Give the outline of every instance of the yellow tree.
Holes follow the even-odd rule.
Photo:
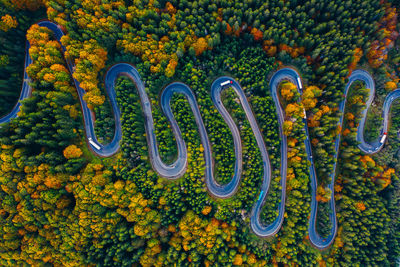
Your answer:
[[[283,98],[287,101],[293,100],[292,99],[295,94],[297,90],[296,86],[291,82],[287,81],[285,81],[281,83],[281,89],[280,91]]]
[[[293,122],[286,120],[285,122],[284,120],[283,127],[283,133],[287,136],[289,136],[291,133],[293,129]]]
[[[388,91],[392,91],[397,88],[397,84],[393,81],[389,81],[385,83],[385,89]]]
[[[305,88],[305,89],[302,96],[302,103],[305,109],[308,110],[309,110],[315,107],[317,103],[317,101],[316,97],[317,97],[321,96],[322,92],[323,91],[316,86],[309,86]]]
[[[16,28],[18,24],[17,20],[13,17],[7,14],[3,16],[2,15],[0,22],[0,30],[6,32],[12,28]]]
[[[70,159],[75,158],[79,158],[82,154],[82,152],[80,148],[79,148],[75,145],[71,145],[64,149],[63,153],[65,158]]]

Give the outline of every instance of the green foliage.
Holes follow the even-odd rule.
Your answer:
[[[0,117],[6,115],[14,106],[17,102],[20,92],[23,79],[23,69],[25,57],[25,54],[20,52],[24,49],[26,42],[26,37],[25,35],[28,28],[37,20],[44,17],[43,10],[34,12],[22,11],[17,12],[0,4],[0,18],[5,15],[8,14],[15,16],[18,23],[17,27],[6,31],[8,32],[0,30]]]
[[[400,105],[394,104],[388,145],[376,156],[367,157],[358,150],[355,138],[357,123],[367,93],[361,84],[355,84],[349,97],[346,114],[335,187],[339,230],[334,245],[328,251],[318,251],[309,245],[307,229],[310,210],[310,179],[304,144],[303,119],[295,111],[291,117],[292,129],[288,132],[288,169],[286,207],[283,226],[277,235],[266,240],[256,237],[248,227],[250,210],[259,193],[263,170],[259,151],[252,131],[234,91],[226,89],[223,95],[224,104],[240,129],[244,157],[243,174],[238,192],[231,199],[221,200],[210,197],[204,184],[204,160],[198,129],[186,99],[178,95],[173,98],[172,109],[188,148],[188,167],[184,176],[174,182],[161,179],[151,168],[140,100],[133,82],[121,76],[116,83],[117,101],[121,111],[123,136],[120,153],[109,159],[79,156],[69,158],[63,153],[67,147],[84,150],[82,119],[77,98],[59,46],[53,42],[47,30],[34,27],[28,37],[37,39],[31,54],[33,62],[27,73],[32,77],[33,95],[24,102],[20,116],[0,129],[0,265],[10,266],[29,265],[97,265],[102,266],[163,265],[262,266],[266,265],[335,266],[389,266],[399,255],[399,180],[394,170],[400,170],[400,142],[396,136],[400,125]],[[78,78],[92,94],[87,97],[95,107],[96,131],[100,141],[107,144],[113,136],[114,120],[108,103],[98,106],[104,99],[104,88],[96,86],[109,65],[119,62],[129,62],[135,65],[141,75],[151,102],[158,146],[162,160],[169,164],[176,160],[177,152],[174,136],[159,104],[161,90],[172,81],[183,81],[194,91],[211,142],[216,180],[223,185],[232,179],[235,158],[231,133],[211,101],[210,88],[215,77],[226,75],[234,77],[244,89],[263,135],[272,165],[272,181],[261,217],[265,224],[275,220],[282,188],[280,187],[281,145],[274,104],[269,94],[269,76],[281,65],[291,65],[299,70],[304,84],[315,85],[323,90],[316,105],[307,111],[308,120],[320,186],[327,185],[332,169],[334,148],[333,141],[337,134],[338,107],[349,71],[359,63],[366,66],[372,43],[393,34],[378,23],[387,10],[379,0],[365,1],[208,1],[74,1],[44,0],[48,17],[67,30],[68,57],[79,61]],[[43,12],[32,13],[21,9],[36,9],[37,1],[11,1],[0,1],[0,17],[6,14],[17,17],[18,26],[0,34],[0,115],[10,110],[16,101],[22,79],[24,36],[26,30]],[[389,52],[389,60],[375,70],[377,85],[377,102],[381,103],[385,92],[383,86],[389,77],[400,70],[395,49]],[[330,227],[327,204],[319,203],[318,232],[325,236]],[[378,132],[378,118],[369,118],[366,136],[373,139]]]

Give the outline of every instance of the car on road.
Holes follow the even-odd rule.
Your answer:
[[[233,84],[233,81],[229,80],[226,81],[221,83],[220,86],[223,87],[227,85]]]
[[[380,140],[380,144],[383,144],[385,141],[387,137],[387,133],[385,131],[381,139]]]
[[[98,144],[95,143],[91,137],[89,137],[88,140],[90,144],[98,150],[102,149],[101,148]]]

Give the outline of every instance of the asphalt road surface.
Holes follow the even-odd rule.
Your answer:
[[[187,164],[187,149],[180,130],[171,109],[171,100],[174,94],[183,94],[189,103],[195,118],[204,150],[205,166],[205,181],[210,194],[218,198],[228,198],[235,194],[239,185],[242,172],[242,148],[239,130],[221,100],[221,92],[228,87],[233,88],[238,97],[252,129],[263,160],[263,180],[260,193],[251,211],[250,225],[255,234],[261,237],[267,237],[275,235],[281,228],[284,217],[286,193],[287,159],[287,140],[282,128],[285,116],[279,100],[277,91],[280,83],[284,80],[288,80],[294,83],[301,95],[303,88],[300,76],[294,69],[284,68],[276,72],[272,77],[270,82],[271,94],[276,106],[281,140],[281,182],[282,190],[281,199],[278,205],[278,216],[270,225],[264,225],[260,218],[261,211],[268,193],[271,177],[271,167],[264,140],[247,98],[239,83],[229,76],[220,77],[214,81],[211,87],[211,96],[214,104],[231,131],[234,143],[235,159],[234,174],[230,182],[221,186],[214,178],[214,164],[211,147],[196,99],[195,95],[187,85],[179,82],[175,82],[169,85],[161,93],[161,107],[170,124],[177,143],[178,155],[176,161],[168,165],[161,160],[155,135],[151,104],[138,71],[132,65],[125,63],[120,63],[111,67],[106,74],[105,83],[106,90],[112,107],[115,121],[115,133],[111,142],[105,145],[98,143],[94,129],[94,117],[83,98],[85,92],[80,86],[78,81],[73,79],[80,100],[88,145],[95,154],[104,157],[108,157],[116,153],[119,149],[122,137],[121,122],[121,113],[116,101],[115,85],[116,79],[121,76],[125,76],[131,79],[135,84],[141,100],[142,109],[145,120],[145,126],[150,158],[153,169],[161,176],[168,179],[175,179],[185,175]],[[319,249],[327,248],[332,244],[337,232],[337,224],[335,208],[334,193],[335,172],[341,135],[336,136],[335,145],[334,165],[331,174],[331,182],[328,186],[332,193],[329,203],[331,228],[330,233],[327,237],[321,237],[316,230],[316,224],[318,203],[316,200],[317,180],[306,119],[303,119],[305,133],[306,137],[304,142],[306,147],[307,157],[310,162],[310,175],[312,196],[311,201],[311,212],[309,222],[309,237],[312,244]],[[344,91],[344,97],[339,106],[341,114],[338,125],[342,126],[345,106],[348,91],[352,83],[357,80],[364,82],[366,87],[370,90],[369,98],[357,131],[357,139],[361,151],[368,154],[376,153],[383,147],[385,142],[380,142],[382,135],[387,132],[390,108],[394,100],[400,98],[400,89],[393,91],[387,95],[383,108],[383,126],[379,138],[371,143],[365,143],[363,135],[367,111],[373,100],[375,91],[375,85],[373,79],[369,73],[363,70],[354,70]],[[30,96],[32,89],[29,84],[29,78],[26,72],[26,67],[32,63],[29,53],[29,44],[27,41],[24,74],[24,80],[20,97],[18,102],[10,113],[0,119],[0,123],[6,123],[17,116],[21,105],[20,101]],[[59,41],[64,34],[58,25],[48,21],[40,21],[39,25],[48,28],[54,32],[55,38]],[[67,60],[68,68],[72,74],[74,70],[74,64]],[[61,46],[64,52],[66,47]]]

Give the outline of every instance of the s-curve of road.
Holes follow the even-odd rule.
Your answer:
[[[100,144],[97,140],[94,129],[94,120],[91,112],[83,98],[85,93],[77,80],[73,79],[80,100],[88,144],[94,153],[103,157],[109,157],[118,151],[122,137],[121,118],[121,113],[117,104],[115,88],[115,83],[118,77],[125,76],[131,79],[135,84],[140,97],[143,114],[145,118],[145,127],[151,164],[155,171],[161,176],[168,179],[176,179],[185,174],[187,163],[187,149],[179,127],[174,117],[171,107],[171,100],[174,94],[183,94],[189,103],[195,118],[204,150],[205,166],[205,183],[211,195],[218,198],[228,198],[235,194],[239,186],[242,172],[242,148],[239,130],[221,100],[221,92],[228,87],[233,88],[238,97],[252,129],[263,160],[263,180],[260,194],[251,211],[250,225],[255,234],[261,237],[267,237],[275,235],[281,227],[284,219],[286,192],[287,152],[287,140],[282,128],[285,116],[278,97],[278,85],[284,80],[288,80],[295,84],[301,95],[303,88],[299,74],[291,68],[284,68],[277,71],[270,80],[271,94],[276,106],[281,140],[281,183],[282,189],[281,200],[278,206],[279,215],[269,226],[262,223],[260,216],[268,192],[271,179],[271,168],[268,154],[263,137],[246,96],[239,83],[230,77],[218,77],[211,86],[211,99],[231,131],[233,137],[235,156],[234,175],[229,183],[222,185],[215,180],[211,146],[194,93],[186,84],[175,82],[169,85],[161,92],[161,107],[170,124],[177,144],[178,156],[175,162],[169,165],[165,164],[160,157],[154,127],[151,104],[138,71],[132,65],[125,63],[120,63],[111,67],[108,71],[105,78],[105,86],[112,108],[115,120],[115,133],[112,141],[106,145]],[[303,119],[305,133],[306,137],[304,141],[308,159],[310,163],[310,174],[312,198],[311,203],[311,212],[308,229],[310,241],[317,249],[324,249],[331,245],[337,232],[337,225],[334,196],[335,171],[340,141],[340,134],[335,141],[335,148],[334,163],[329,186],[332,193],[329,204],[330,210],[331,231],[328,237],[321,237],[316,230],[316,223],[318,202],[316,200],[317,180],[306,119]],[[358,128],[357,139],[360,143],[359,148],[365,153],[377,153],[383,146],[384,142],[378,140],[370,144],[364,142],[363,133],[367,111],[374,97],[375,87],[372,77],[368,72],[361,70],[355,70],[351,75],[344,92],[345,97],[339,105],[341,115],[338,125],[342,126],[347,93],[352,83],[358,80],[364,82],[370,93],[368,101]],[[387,133],[390,107],[395,99],[400,98],[400,88],[389,94],[385,100],[383,110],[383,128],[381,136]],[[32,63],[29,53],[29,45],[27,41],[26,50],[24,80],[19,101],[24,99],[30,95],[32,90],[25,68]],[[48,21],[41,21],[37,25],[50,29],[54,34],[55,38],[59,41],[64,34],[58,25]],[[19,102],[7,116],[0,118],[0,123],[5,123],[16,117],[22,103]],[[66,60],[69,69],[72,74],[75,66],[72,61]],[[66,47],[62,46],[64,53]]]

